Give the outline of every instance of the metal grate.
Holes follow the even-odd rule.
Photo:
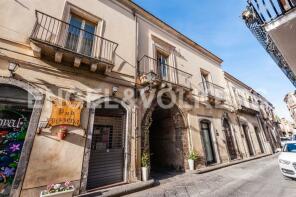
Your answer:
[[[88,176],[87,185],[87,190],[93,189],[107,185],[122,182],[124,179],[124,153],[125,127],[126,123],[125,110],[121,107],[114,109],[107,109],[103,104],[102,108],[96,110],[95,114],[94,127],[92,139],[90,159]]]

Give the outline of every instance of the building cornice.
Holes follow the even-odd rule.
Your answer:
[[[273,108],[274,108],[274,107],[271,102],[270,102],[263,96],[259,93],[257,92],[252,88],[232,75],[229,73],[225,71],[224,70],[224,74],[225,78],[226,78],[242,86],[248,90],[252,93],[259,97],[265,101],[267,103]]]

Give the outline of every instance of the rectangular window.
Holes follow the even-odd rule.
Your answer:
[[[109,125],[94,125],[93,137],[92,141],[92,145],[91,149],[94,150],[103,150],[110,149],[112,148],[113,134],[113,126]]]
[[[65,48],[69,49],[76,52],[81,53],[88,56],[91,56],[92,54],[93,45],[95,36],[94,34],[96,25],[76,15],[72,14],[71,13],[70,20],[70,24],[67,33],[67,38],[65,46]]]
[[[209,80],[209,74],[204,72],[201,72],[201,76],[202,80],[203,88],[206,93],[208,93],[208,92],[210,88],[209,85],[210,87]]]
[[[157,59],[160,76],[163,77],[161,78],[167,80],[168,78],[168,68],[169,70],[168,63],[168,55],[165,54],[160,52],[161,51],[157,51]]]

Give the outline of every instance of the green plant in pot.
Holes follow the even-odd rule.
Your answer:
[[[142,179],[143,181],[147,181],[149,179],[149,175],[150,161],[150,156],[148,152],[146,151],[144,151],[141,158],[142,172]]]
[[[194,162],[198,159],[198,155],[194,150],[190,152],[188,158],[189,170],[194,170]]]

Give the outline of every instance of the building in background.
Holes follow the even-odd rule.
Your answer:
[[[257,149],[257,151],[262,152],[264,143],[262,143],[262,139],[266,142],[267,140],[269,147],[273,153],[279,146],[280,141],[279,137],[280,137],[276,119],[275,120],[274,108],[272,104],[265,98],[253,89],[233,76],[226,72],[225,73],[225,77],[228,88],[228,93],[232,100],[233,105],[236,111],[236,115],[239,126],[240,124],[240,129],[244,138],[245,147],[248,151],[250,155],[254,154],[255,144],[261,149]],[[265,136],[263,138],[259,136]],[[250,132],[250,135],[247,133]]]
[[[296,122],[296,92],[293,92],[289,93],[285,96],[284,101],[286,104],[292,118],[293,118],[294,122]]]
[[[295,123],[287,120],[288,119],[282,118],[281,117],[279,126],[280,128],[281,136],[286,137],[291,137],[294,133],[295,135],[295,131],[296,127]]]
[[[150,155],[151,172],[161,169],[185,172],[188,168],[187,158],[190,152],[195,151],[199,154],[198,168],[226,163],[236,160],[273,153],[279,145],[277,128],[275,124],[272,104],[245,84],[222,70],[221,59],[131,1],[121,0],[69,0],[65,1],[55,0],[42,2],[33,0],[31,1],[7,1],[1,5],[0,34],[0,155],[4,160],[0,164],[0,172],[5,178],[0,179],[1,195],[38,197],[48,184],[60,183],[66,180],[72,181],[75,186],[75,195],[88,193],[103,187],[108,188],[118,185],[136,182],[141,179],[141,158],[144,152]],[[173,103],[168,109],[160,106]],[[146,105],[146,100],[151,100],[151,105]]]
[[[248,0],[248,5],[242,16],[246,24],[250,30],[269,54],[273,58],[276,63],[290,80],[296,87],[296,8],[296,0]]]

